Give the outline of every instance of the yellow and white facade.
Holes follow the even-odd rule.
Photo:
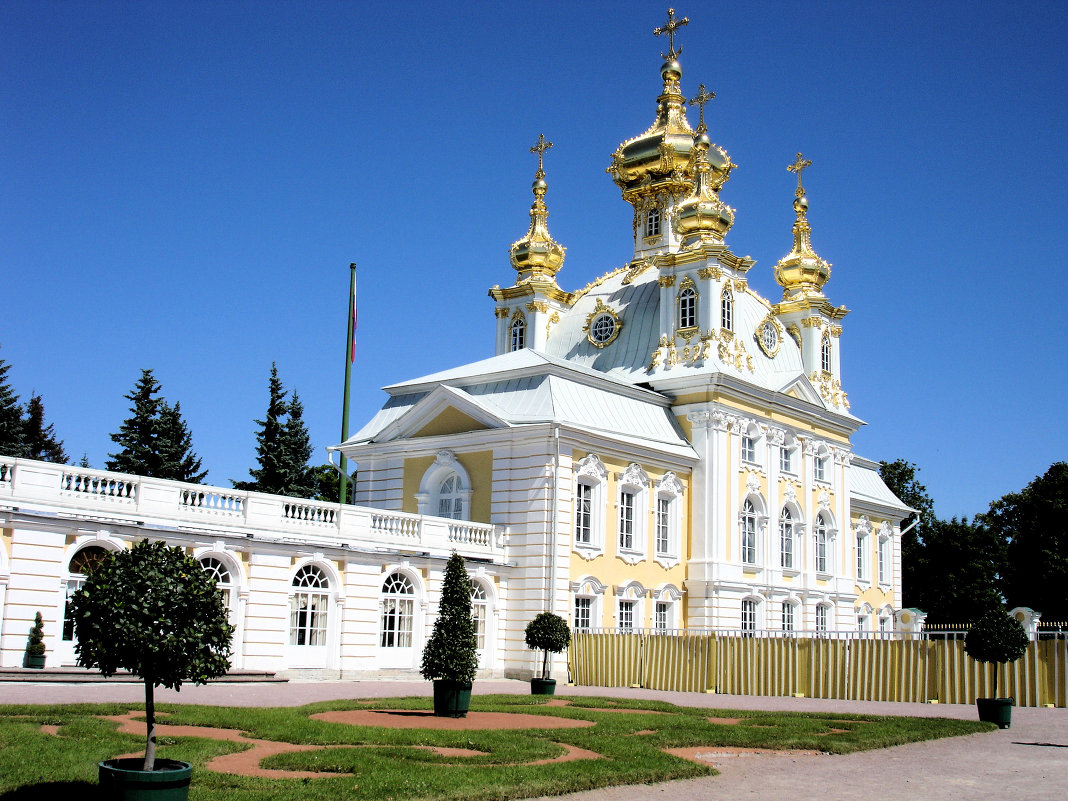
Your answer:
[[[512,283],[492,286],[495,357],[387,388],[391,399],[376,417],[338,449],[358,464],[356,502],[386,509],[457,516],[505,528],[508,546],[507,611],[498,623],[509,665],[524,666],[521,650],[524,623],[544,608],[568,617],[577,628],[700,628],[795,631],[891,629],[900,605],[900,521],[909,511],[880,481],[877,464],[853,454],[850,438],[863,423],[850,412],[840,354],[847,308],[833,305],[824,293],[832,267],[812,249],[802,154],[787,168],[797,176],[791,249],[773,268],[784,294],[777,302],[761,297],[748,283],[753,260],[735,255],[725,241],[736,214],[719,196],[735,165],[724,148],[710,142],[702,110],[711,94],[699,86],[700,124],[691,128],[673,37],[682,22],[672,16],[662,31],[673,38],[660,72],[663,83],[652,127],[618,146],[607,170],[633,210],[633,259],[573,292],[559,286],[566,251],[549,233],[544,153],[552,145],[539,135],[529,230],[511,249]]]

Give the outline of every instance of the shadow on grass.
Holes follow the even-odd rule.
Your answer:
[[[15,790],[0,794],[0,801],[69,801],[69,799],[79,799],[79,801],[102,801],[98,783],[76,781],[74,782],[57,782],[26,785]]]

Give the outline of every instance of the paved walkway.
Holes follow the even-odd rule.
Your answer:
[[[1068,797],[1068,710],[1015,708],[1012,729],[839,756],[753,756],[728,758],[719,763],[720,776],[649,785],[608,788],[562,797],[570,801],[643,801],[647,799],[685,798],[689,801],[732,799],[815,801],[863,799],[867,801],[970,801],[974,799],[1018,799],[1022,801],[1065,801]],[[215,684],[185,687],[179,692],[156,688],[156,701],[237,706],[291,706],[332,699],[430,695],[431,687],[427,682],[290,682],[283,684]],[[773,710],[924,716],[976,719],[974,706],[825,701],[816,699],[716,695],[557,685],[557,695],[598,695],[662,700],[681,705],[728,709]],[[98,684],[67,685],[20,683],[0,685],[0,703],[144,702],[140,685]],[[527,683],[515,681],[478,681],[475,694],[528,692]]]

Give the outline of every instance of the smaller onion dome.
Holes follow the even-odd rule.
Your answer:
[[[719,198],[718,189],[722,184],[708,158],[711,148],[707,135],[702,132],[693,137],[695,158],[693,168],[696,178],[693,194],[679,204],[673,214],[673,224],[685,247],[701,242],[721,243],[734,222],[734,211]]]
[[[531,222],[526,236],[511,245],[510,250],[510,261],[518,272],[518,283],[538,278],[551,280],[563,264],[566,249],[552,238],[548,231],[547,222],[548,213],[544,199],[547,192],[547,185],[543,168],[543,156],[545,151],[552,147],[553,143],[546,141],[543,134],[539,134],[538,143],[529,150],[538,155],[539,163],[532,189],[535,198],[530,211]]]
[[[822,296],[822,288],[829,279],[831,264],[818,256],[812,248],[810,236],[811,228],[807,218],[808,203],[802,183],[802,170],[811,165],[811,161],[803,159],[802,154],[798,153],[795,163],[787,167],[789,171],[798,173],[798,185],[793,206],[797,216],[793,228],[793,249],[777,263],[774,271],[777,282],[784,287],[784,300],[805,296]]]

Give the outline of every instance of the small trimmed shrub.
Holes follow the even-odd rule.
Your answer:
[[[438,616],[434,623],[432,635],[424,648],[420,672],[426,680],[448,680],[460,683],[468,683],[474,680],[478,664],[476,635],[472,614],[472,584],[463,557],[454,552],[446,564]]]
[[[40,656],[44,655],[46,651],[44,642],[43,621],[41,613],[38,611],[35,616],[35,621],[29,632],[28,639],[25,651],[28,656]]]
[[[968,655],[980,662],[1006,663],[1015,662],[1023,656],[1029,643],[1029,639],[1021,623],[1002,609],[994,609],[985,613],[966,634],[965,643],[965,650]]]
[[[569,646],[571,637],[570,631],[567,623],[562,617],[550,612],[541,612],[527,626],[525,630],[525,642],[529,649],[543,651],[542,678],[550,679],[549,662],[549,653],[561,653]]]

